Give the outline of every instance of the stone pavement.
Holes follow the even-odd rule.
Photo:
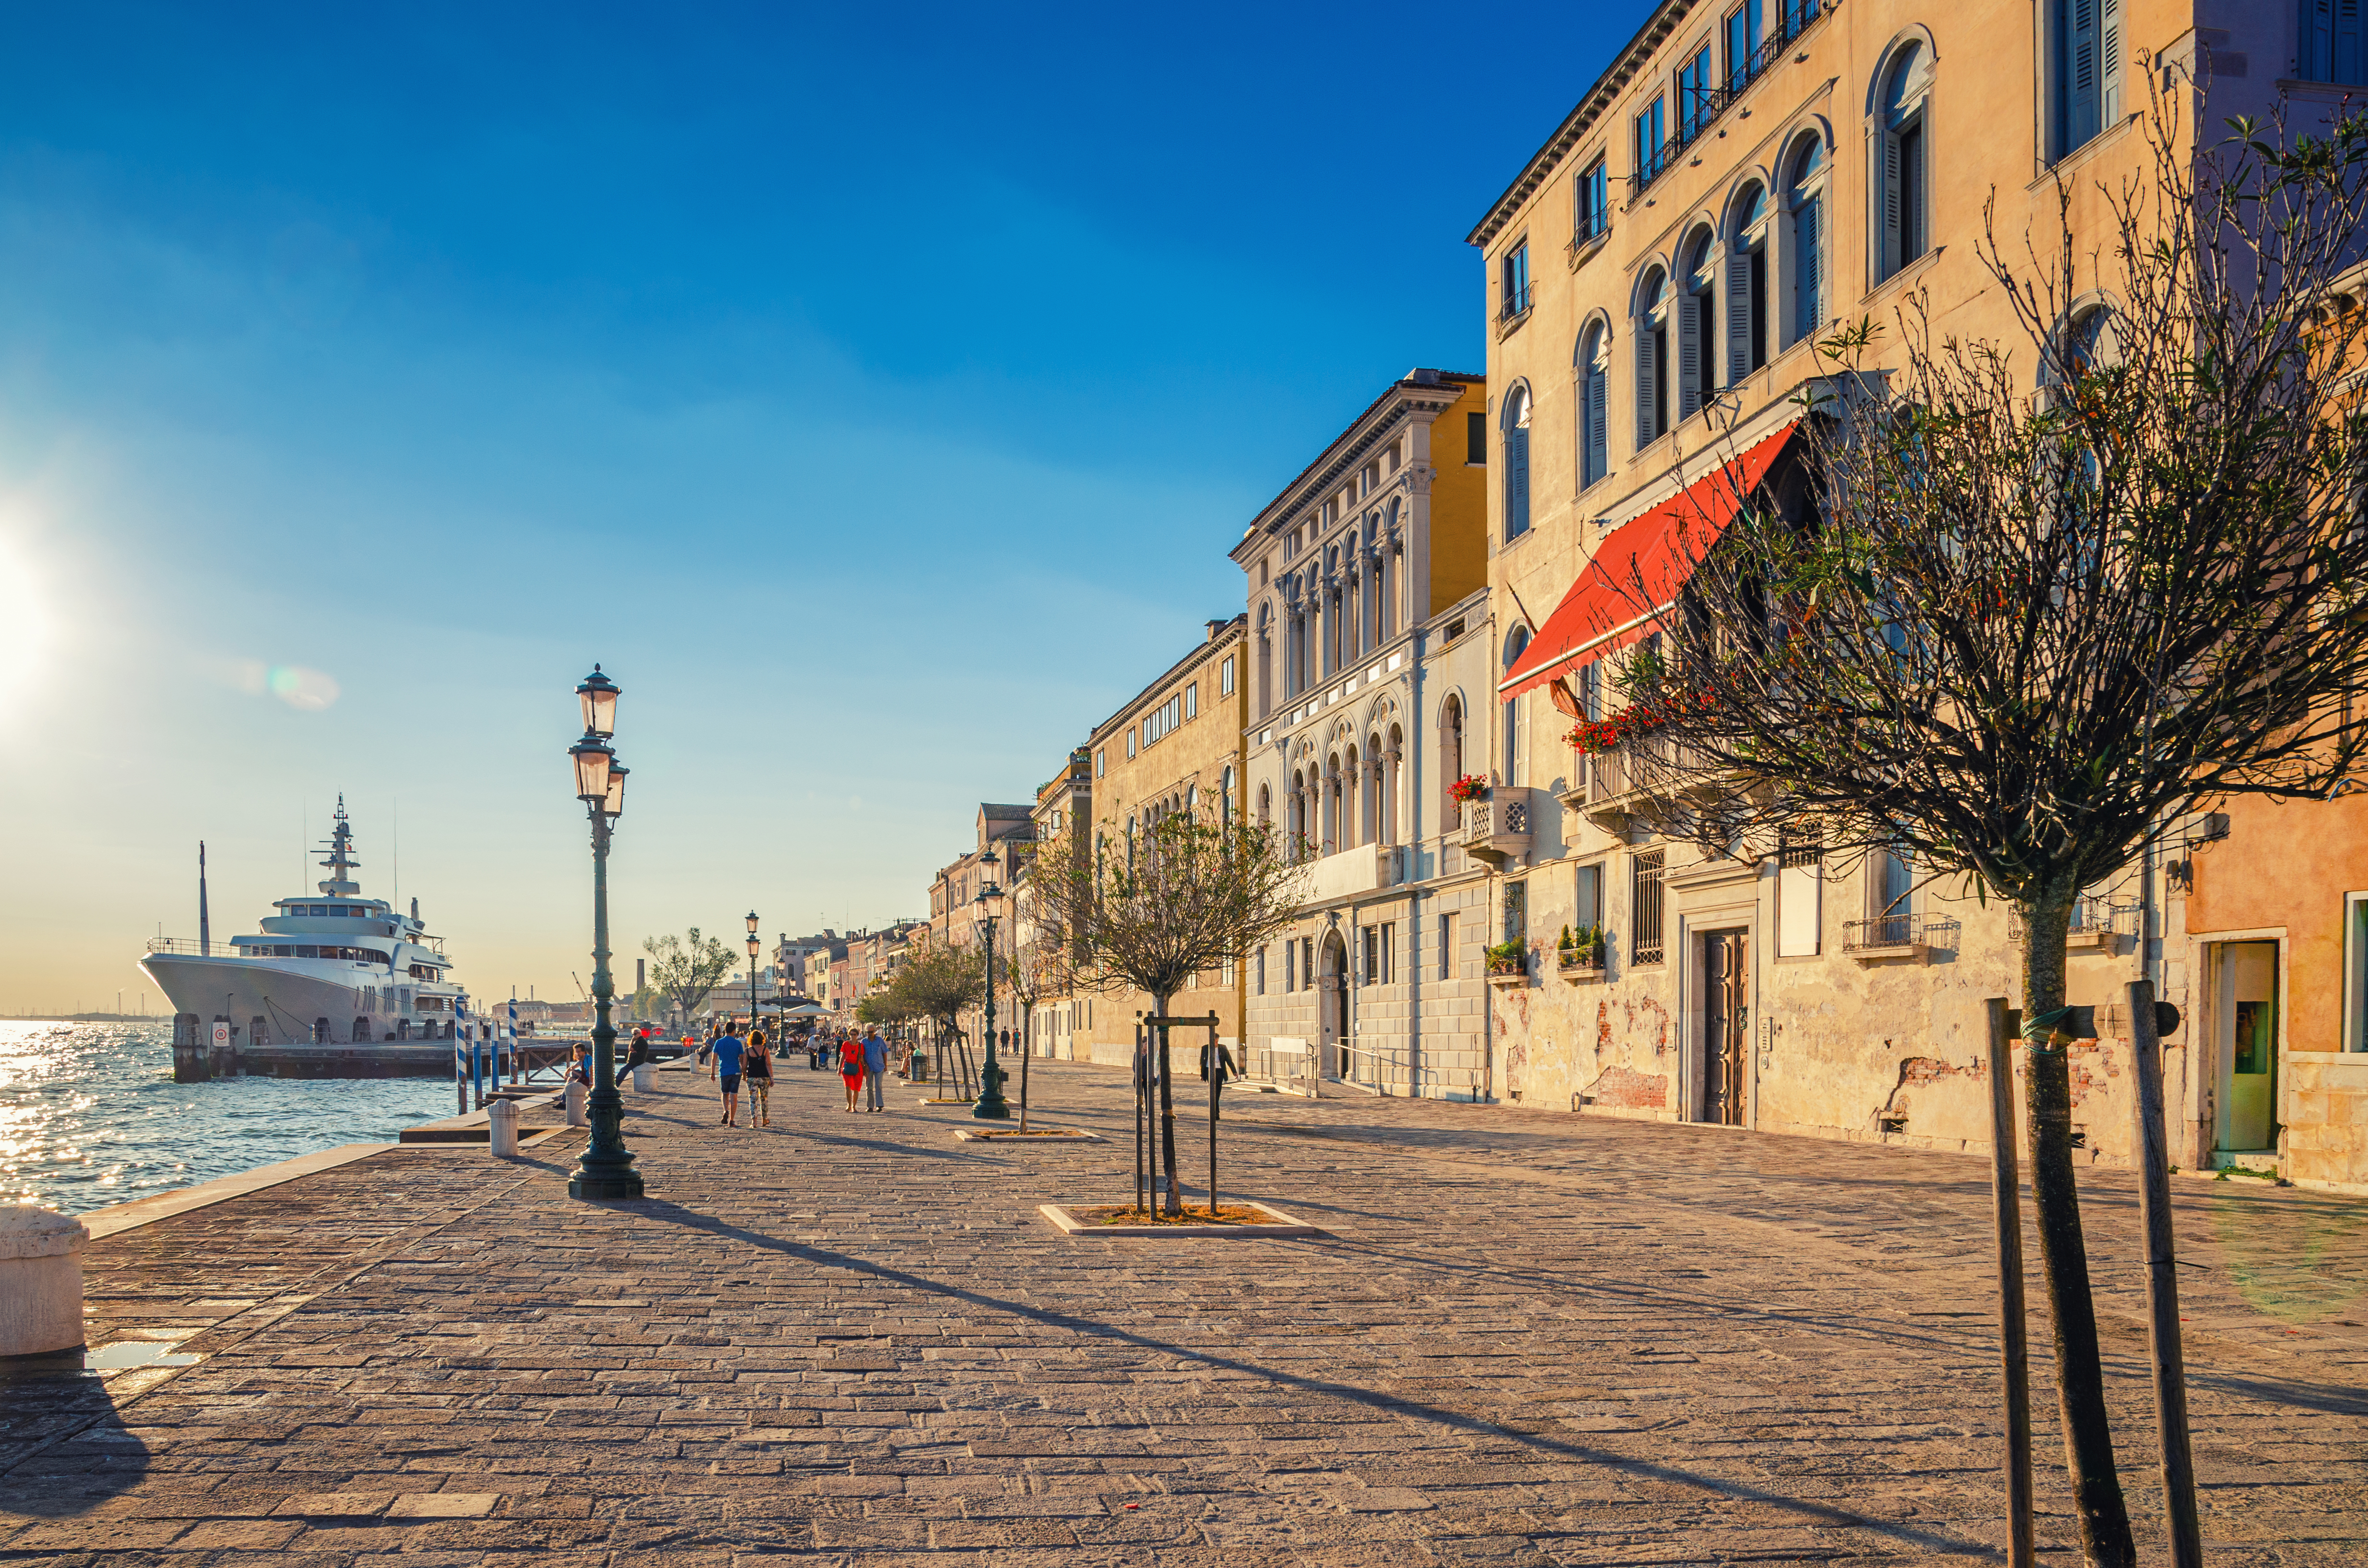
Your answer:
[[[1024,1147],[956,1142],[964,1116],[899,1092],[890,1115],[847,1117],[834,1075],[785,1071],[770,1131],[720,1129],[704,1074],[676,1068],[628,1107],[652,1196],[605,1209],[565,1198],[569,1146],[496,1163],[480,1147],[395,1151],[94,1242],[88,1269],[93,1345],[168,1341],[190,1361],[59,1383],[0,1385],[0,1557],[62,1563],[1652,1563],[2002,1560],[1986,1162],[1952,1155],[1432,1102],[1228,1097],[1225,1196],[1263,1198],[1333,1233],[1293,1241],[1063,1240],[1033,1213],[1039,1201],[1118,1201],[1131,1181],[1128,1105],[1119,1074],[1037,1063],[1037,1103],[1113,1140]],[[2175,1182],[2206,1543],[2214,1567],[2368,1562],[2368,1203],[2248,1183]],[[2101,1171],[2083,1182],[2132,1509],[2158,1544],[2132,1183]],[[2036,1367],[2044,1557],[2073,1562],[2044,1355]]]

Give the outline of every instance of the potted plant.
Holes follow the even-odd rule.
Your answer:
[[[1460,805],[1486,798],[1489,788],[1485,778],[1475,774],[1467,774],[1456,779],[1449,788],[1450,797]]]
[[[1600,925],[1588,925],[1575,929],[1565,926],[1557,949],[1558,965],[1563,971],[1601,971],[1604,961],[1604,943]]]
[[[1525,945],[1520,938],[1516,937],[1486,949],[1486,971],[1490,977],[1521,976],[1527,973],[1527,956]]]

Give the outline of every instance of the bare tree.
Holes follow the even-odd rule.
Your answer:
[[[1022,882],[1018,890],[1020,911],[1012,921],[1013,940],[1006,958],[1006,982],[1019,1007],[1020,1027],[1016,1036],[1021,1054],[1020,1131],[1026,1132],[1030,1108],[1029,1065],[1032,1051],[1032,1014],[1039,1004],[1051,997],[1067,994],[1074,984],[1070,944],[1058,926],[1043,924],[1032,907],[1033,882]]]
[[[2121,1568],[2135,1557],[2112,1447],[2074,1177],[2065,1017],[2066,929],[2074,903],[2231,795],[2324,799],[2346,784],[2368,740],[2368,536],[2359,517],[2364,449],[2356,274],[2368,210],[2368,120],[2345,119],[2324,140],[2238,123],[2230,140],[2198,147],[2157,101],[2148,172],[2102,193],[2108,233],[2085,251],[2072,231],[2072,192],[2059,188],[2058,234],[2003,244],[1992,222],[1977,260],[2015,312],[2018,342],[1964,341],[1938,333],[1920,297],[1897,312],[1895,333],[1861,321],[1819,345],[1836,374],[1802,425],[1809,482],[1792,506],[1752,494],[1723,534],[1682,545],[1700,563],[1672,607],[1634,573],[1628,592],[1657,615],[1658,642],[1629,661],[1625,710],[1573,733],[1582,750],[1620,744],[1664,800],[1716,802],[1662,811],[1662,829],[1725,846],[1815,824],[1830,848],[1894,852],[2020,910],[2032,1177],[2069,1465],[2089,1561]]]
[[[1301,908],[1304,868],[1290,861],[1282,837],[1269,825],[1186,812],[1161,816],[1127,841],[1098,840],[1091,857],[1052,853],[1040,858],[1035,886],[1040,917],[1051,929],[1065,933],[1083,958],[1077,983],[1094,990],[1133,989],[1151,995],[1158,1017],[1200,977],[1235,966],[1288,926]],[[1165,1165],[1167,1213],[1181,1213],[1171,1089],[1163,1027],[1156,1048],[1160,1135],[1155,1142],[1155,1162]]]
[[[735,956],[721,940],[702,936],[699,927],[690,927],[684,938],[672,935],[644,939],[644,949],[654,960],[650,968],[650,984],[669,994],[687,1018],[736,967]]]

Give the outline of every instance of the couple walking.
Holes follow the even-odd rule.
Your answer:
[[[887,1047],[875,1028],[867,1029],[861,1040],[843,1040],[838,1047],[839,1069],[847,1094],[846,1110],[850,1114],[858,1111],[858,1095],[868,1085],[869,1092],[864,1110],[876,1113],[883,1109],[882,1084],[887,1063]]]
[[[739,1095],[745,1080],[750,1096],[751,1127],[769,1126],[768,1093],[773,1081],[772,1058],[766,1037],[761,1030],[752,1029],[745,1041],[726,1028],[700,1052],[702,1059],[712,1062],[719,1080],[722,1096],[721,1125],[735,1126]]]

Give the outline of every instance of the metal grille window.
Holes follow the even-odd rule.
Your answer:
[[[1503,913],[1504,924],[1500,940],[1506,941],[1525,940],[1527,932],[1526,907],[1526,881],[1511,881],[1505,885],[1503,895]]]
[[[1655,849],[1637,853],[1633,863],[1631,957],[1634,963],[1658,963],[1664,961],[1664,872],[1666,850]]]

